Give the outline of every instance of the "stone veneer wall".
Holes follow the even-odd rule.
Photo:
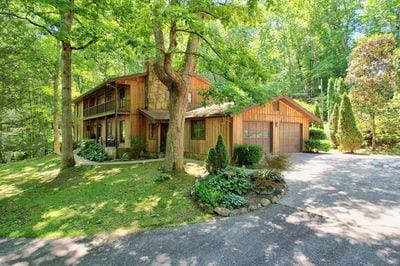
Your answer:
[[[167,89],[158,78],[155,72],[154,73],[154,68],[153,63],[149,60],[147,63],[147,73],[148,73],[146,81],[146,105],[147,109],[152,110],[159,109],[168,110],[168,93]]]

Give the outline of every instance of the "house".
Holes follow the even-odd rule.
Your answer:
[[[110,79],[78,97],[73,101],[75,106],[74,119],[74,137],[76,141],[85,138],[96,139],[105,146],[107,151],[114,155],[119,156],[130,148],[130,136],[142,136],[146,137],[147,152],[157,155],[164,153],[169,119],[168,108],[168,101],[169,97],[167,89],[157,78],[151,66],[149,64],[145,73],[134,74]],[[231,153],[235,144],[246,143],[259,144],[263,146],[265,152],[279,152],[286,153],[303,151],[303,141],[309,137],[309,123],[320,119],[286,96],[278,97],[264,106],[252,106],[238,114],[229,113],[230,103],[202,107],[200,92],[208,87],[210,82],[198,75],[193,75],[187,97],[189,102],[188,110],[186,114],[184,147],[186,156],[197,158],[204,158],[211,147],[215,145],[218,135],[223,136],[228,149]]]

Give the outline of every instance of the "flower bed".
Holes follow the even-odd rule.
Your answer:
[[[199,206],[210,213],[213,212],[223,216],[228,216],[240,214],[255,210],[259,208],[277,202],[283,196],[287,189],[287,186],[281,173],[275,170],[262,170],[249,173],[240,168],[228,167],[227,168],[206,176],[196,181],[192,193]]]

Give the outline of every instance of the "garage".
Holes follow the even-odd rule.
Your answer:
[[[268,153],[272,152],[272,135],[273,137],[272,130],[273,126],[272,122],[266,121],[243,121],[243,142],[249,144],[257,144],[263,146],[264,152]]]
[[[288,153],[299,152],[302,150],[302,124],[300,123],[295,123],[281,122],[279,127],[280,131],[279,136],[279,147],[280,152],[284,153]]]

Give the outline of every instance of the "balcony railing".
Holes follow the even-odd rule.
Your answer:
[[[116,110],[118,112],[129,112],[129,99],[119,99],[118,101],[117,108],[115,108],[116,101],[114,100],[90,107],[83,110],[83,115],[84,117],[88,117],[102,114],[112,112]]]

